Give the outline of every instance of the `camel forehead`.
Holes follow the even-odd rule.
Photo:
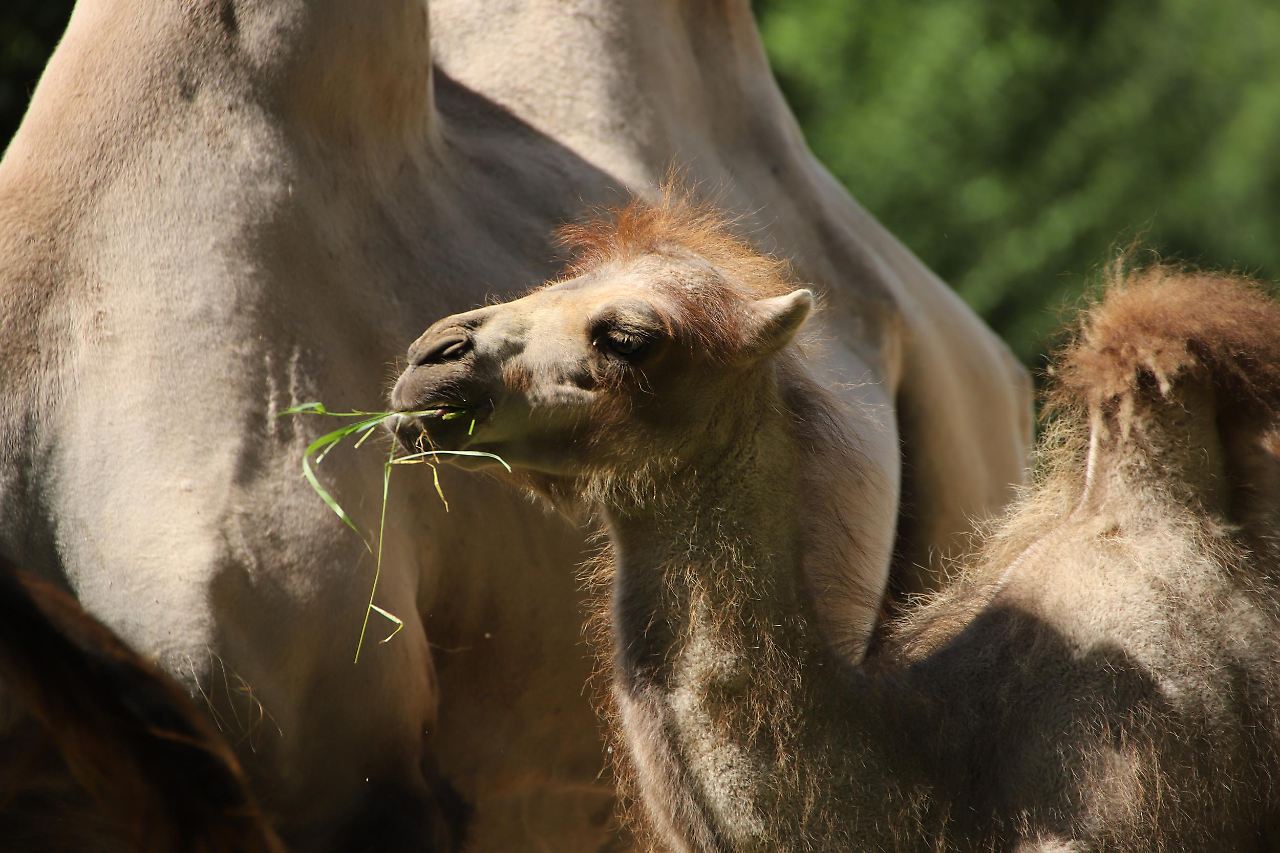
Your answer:
[[[612,266],[608,268],[590,272],[546,287],[524,298],[508,304],[501,311],[512,326],[523,329],[576,327],[606,316],[624,321],[647,322],[670,315],[677,308],[670,296],[670,288],[680,286],[674,277],[654,274],[664,272],[659,265]]]
[[[715,274],[715,268],[700,258],[683,259],[648,253],[639,257],[613,260],[568,279],[551,284],[539,292],[571,295],[585,299],[605,299],[628,295],[640,297],[660,297],[671,288],[695,281],[704,281]]]

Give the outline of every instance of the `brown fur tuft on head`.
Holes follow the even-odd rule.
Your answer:
[[[791,271],[785,260],[761,253],[732,231],[733,221],[725,218],[713,205],[694,200],[690,190],[671,177],[659,187],[659,197],[653,202],[635,199],[621,207],[604,212],[591,220],[562,226],[557,233],[558,242],[573,254],[567,274],[574,276],[589,272],[615,260],[626,260],[649,254],[695,254],[720,269],[744,289],[742,296],[756,299],[786,294]]]
[[[1129,398],[1152,384],[1164,396],[1176,380],[1197,372],[1210,380],[1224,400],[1259,414],[1280,413],[1280,306],[1253,281],[1218,273],[1186,271],[1163,263],[1133,270],[1121,259],[1111,271],[1104,300],[1085,313],[1079,332],[1059,358],[1055,390],[1049,404],[1054,408],[1081,406],[1090,410]]]
[[[728,361],[752,344],[752,334],[745,320],[744,305],[755,300],[785,295],[797,287],[787,261],[760,252],[733,232],[734,221],[726,218],[712,205],[694,200],[690,190],[671,177],[661,185],[658,199],[652,202],[636,199],[617,209],[605,211],[592,220],[563,226],[558,232],[558,241],[573,255],[564,275],[569,278],[590,274],[609,265],[655,256],[684,260],[693,259],[716,270],[720,275],[703,281],[689,280],[665,283],[663,288],[679,307],[675,330],[714,358]]]

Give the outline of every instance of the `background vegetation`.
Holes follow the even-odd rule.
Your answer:
[[[65,27],[73,3],[69,0],[4,0],[0,5],[0,147],[4,147],[15,131],[28,102],[31,92],[48,57]]]
[[[1280,273],[1280,5],[1271,0],[1042,0],[1012,3],[983,0],[762,0],[756,4],[774,68],[817,153],[862,202],[961,293],[1031,364],[1084,281],[1119,246],[1137,239],[1169,256],[1216,267],[1232,267],[1270,277]]]
[[[1280,273],[1280,5],[1271,0],[1040,0],[999,4],[986,0],[755,0],[773,66],[818,155],[854,194],[971,303],[1033,365],[1067,304],[1116,247],[1137,239],[1169,256],[1274,277]],[[70,0],[6,0],[0,10],[0,145],[9,138],[70,9]]]

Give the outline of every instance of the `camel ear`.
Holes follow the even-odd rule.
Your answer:
[[[758,300],[752,303],[752,312],[755,318],[753,335],[752,354],[757,357],[768,355],[781,349],[792,340],[812,311],[815,301],[814,293],[806,288],[800,288],[786,295]]]

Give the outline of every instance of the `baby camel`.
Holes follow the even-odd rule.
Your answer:
[[[497,452],[525,485],[561,504],[585,503],[604,520],[616,717],[653,833],[670,849],[706,851],[931,850],[1280,850],[1275,777],[1280,736],[1280,544],[1280,309],[1247,283],[1156,268],[1119,276],[1061,361],[1042,475],[951,588],[911,614],[868,659],[853,663],[827,640],[820,621],[822,565],[839,560],[856,579],[859,457],[847,413],[837,413],[792,344],[815,300],[708,218],[667,202],[569,233],[583,253],[569,276],[516,301],[442,319],[418,340],[393,394],[402,442]]]

